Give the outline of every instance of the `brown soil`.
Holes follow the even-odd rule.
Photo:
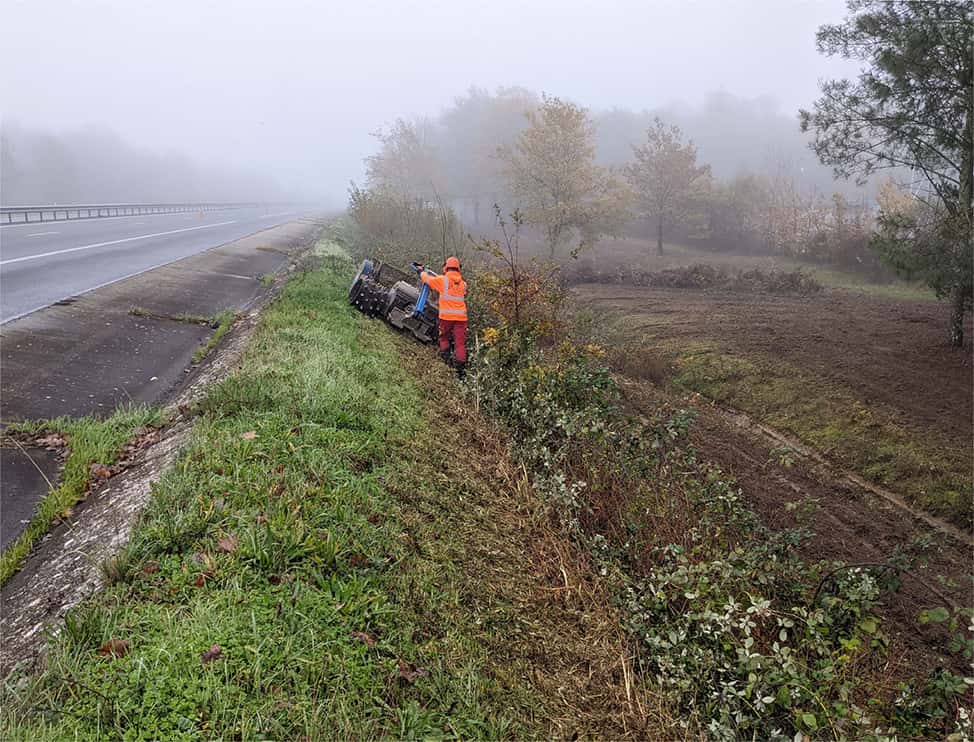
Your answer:
[[[700,399],[694,405],[698,415],[692,433],[693,445],[740,483],[750,502],[765,523],[776,530],[804,526],[815,535],[800,549],[804,558],[812,562],[825,559],[848,563],[884,563],[898,549],[907,549],[918,539],[927,539],[931,545],[908,575],[903,576],[900,591],[885,597],[879,613],[887,620],[886,630],[905,653],[903,660],[931,669],[934,665],[949,664],[961,673],[968,669],[958,656],[945,652],[947,636],[942,625],[920,625],[917,621],[920,611],[945,605],[945,599],[956,608],[974,605],[971,583],[971,542],[961,541],[932,527],[890,502],[861,487],[813,457],[797,456],[792,466],[783,466],[772,451],[781,444],[744,418]],[[811,508],[787,508],[786,503],[800,503]]]
[[[945,341],[949,308],[941,303],[877,298],[836,291],[810,297],[760,295],[726,292],[706,292],[585,284],[576,290],[585,301],[628,314],[634,326],[656,341],[717,342],[723,347],[744,354],[757,352],[777,357],[824,379],[834,381],[853,390],[865,405],[880,403],[898,413],[896,422],[915,430],[933,429],[960,442],[970,443],[974,434],[974,391],[972,387],[971,322],[968,316],[965,330],[968,340],[962,349],[951,348]]]
[[[849,388],[866,403],[888,407],[904,427],[972,445],[972,365],[970,339],[963,349],[952,349],[945,341],[948,307],[936,303],[873,298],[835,291],[812,297],[776,296],[586,284],[576,289],[581,300],[623,315],[633,342],[645,337],[647,344],[707,343],[746,356],[752,352],[779,358],[816,376]],[[963,672],[965,668],[957,656],[946,651],[947,637],[943,625],[918,625],[919,611],[944,605],[973,606],[971,535],[913,514],[908,507],[877,494],[879,489],[858,481],[795,441],[795,461],[783,462],[776,452],[781,450],[783,437],[736,411],[722,408],[697,394],[678,401],[695,409],[698,418],[691,432],[695,448],[737,480],[763,522],[774,528],[807,527],[814,535],[802,549],[804,558],[852,563],[884,562],[898,549],[907,549],[919,539],[931,544],[897,593],[887,596],[880,610],[887,620],[886,630],[904,652],[891,662],[917,670],[948,664]],[[626,396],[638,410],[674,404],[672,393],[664,390],[661,368],[624,381]]]

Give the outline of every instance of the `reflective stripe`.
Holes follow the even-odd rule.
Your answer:
[[[468,317],[464,295],[450,294],[450,280],[448,275],[434,275],[428,277],[428,284],[438,292],[438,317],[446,321],[466,321]],[[460,280],[461,290],[465,293],[465,285],[461,275]],[[442,283],[438,280],[433,279],[442,279]]]
[[[449,278],[446,276],[444,276],[444,286],[441,292],[441,297],[448,300],[465,301],[465,295],[454,295],[449,293]]]

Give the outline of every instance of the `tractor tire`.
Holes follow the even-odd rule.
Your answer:
[[[368,277],[363,277],[355,298],[352,304],[369,317],[385,317],[387,300],[387,289]]]
[[[373,271],[373,263],[368,259],[364,259],[358,272],[353,280],[348,293],[349,303],[354,305],[359,297],[363,285],[366,278],[372,275]]]

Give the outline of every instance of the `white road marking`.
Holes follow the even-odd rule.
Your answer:
[[[272,218],[279,216],[282,216],[291,214],[296,212],[288,211],[290,212],[282,212],[274,214],[266,215],[259,218],[263,219],[267,219]]]
[[[86,245],[16,258],[0,261],[0,266],[47,257],[116,244],[147,239],[155,237],[191,231],[226,225],[236,223],[236,219],[222,222],[161,232]]]
[[[57,231],[46,231],[44,232],[32,233],[25,236],[28,237],[37,237],[41,236],[50,235],[61,234]]]

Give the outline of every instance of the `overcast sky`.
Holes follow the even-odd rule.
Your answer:
[[[206,0],[87,0],[2,0],[0,23],[0,102],[4,119],[55,130],[105,123],[136,145],[155,151],[179,150],[207,163],[237,162],[269,170],[280,180],[341,202],[349,179],[362,177],[361,159],[375,147],[368,133],[400,116],[436,113],[472,85],[488,88],[514,84],[566,97],[593,108],[651,108],[679,101],[698,103],[708,92],[721,90],[745,97],[773,96],[788,114],[813,101],[819,78],[849,75],[856,67],[818,55],[813,41],[817,26],[844,18],[844,0],[492,0],[488,2],[439,1]]]

